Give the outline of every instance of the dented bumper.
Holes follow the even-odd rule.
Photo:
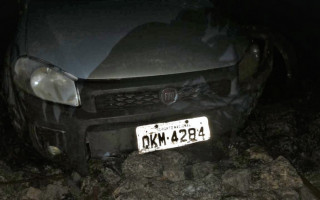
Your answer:
[[[211,140],[191,145],[196,147],[209,146],[223,138],[228,140],[231,134],[236,132],[243,123],[246,117],[254,106],[261,92],[262,87],[271,70],[271,62],[264,63],[269,66],[254,79],[244,83],[239,84],[237,66],[212,70],[175,75],[169,75],[165,77],[155,77],[102,81],[94,81],[80,80],[76,83],[80,93],[82,106],[74,107],[48,102],[22,92],[18,93],[25,119],[28,125],[30,134],[34,145],[41,154],[49,158],[55,159],[50,151],[50,147],[55,147],[61,151],[63,160],[68,166],[74,168],[83,173],[87,173],[87,159],[91,157],[96,158],[104,158],[126,152],[137,150],[137,141],[135,131],[136,127],[142,125],[172,121],[202,116],[208,117],[211,134]],[[176,101],[168,106],[160,100],[160,91],[166,88],[176,88],[178,97]]]

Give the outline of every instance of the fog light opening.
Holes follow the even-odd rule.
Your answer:
[[[91,159],[91,153],[90,144],[88,140],[86,142],[86,151],[87,149],[86,154],[86,159],[89,160]]]

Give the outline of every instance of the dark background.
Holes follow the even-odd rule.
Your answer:
[[[16,26],[18,20],[19,12],[18,1],[16,0],[5,0],[0,2],[0,22],[1,26],[0,31],[1,35],[0,44],[0,56],[2,62],[3,60],[3,56],[8,45],[13,38]]]
[[[299,73],[305,75],[310,76],[310,78],[317,78],[319,71],[319,59],[316,59],[320,53],[319,47],[320,41],[319,33],[320,35],[320,5],[319,1],[313,0],[306,1],[298,0],[268,0],[264,1],[244,0],[245,1],[237,0],[215,0],[214,2],[221,8],[222,12],[227,13],[235,19],[239,20],[243,23],[246,23],[265,26],[271,28],[275,31],[282,34],[285,37],[293,44],[298,56]]]
[[[297,74],[304,78],[317,79],[320,69],[318,55],[320,55],[319,45],[320,43],[320,13],[319,15],[320,5],[319,1],[315,0],[301,1],[303,0],[268,0],[264,1],[250,0],[212,0],[219,11],[225,15],[234,19],[241,23],[265,26],[273,29],[273,30],[282,34],[293,44],[298,56],[299,73]],[[0,59],[3,60],[4,53],[9,43],[13,38],[16,26],[19,16],[19,10],[21,10],[23,5],[20,2],[24,0],[3,0],[0,4],[0,30],[1,34],[0,45]]]

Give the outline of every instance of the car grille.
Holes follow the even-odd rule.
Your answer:
[[[95,97],[96,109],[100,111],[105,110],[119,110],[131,108],[136,108],[150,106],[164,106],[160,99],[160,90],[153,90],[149,91],[123,92],[101,94]],[[178,92],[178,101],[194,99],[201,97],[209,97],[213,95],[225,96],[230,93],[231,80],[221,80],[213,82],[189,85],[186,85],[178,88],[174,86]]]
[[[130,93],[122,93],[101,95],[96,97],[96,107],[99,109],[127,107],[143,105],[151,105],[155,104],[160,103],[160,99],[158,98],[158,94],[157,92],[153,92],[147,91],[148,92]]]

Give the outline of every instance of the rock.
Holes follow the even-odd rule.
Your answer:
[[[81,189],[84,194],[91,194],[95,191],[97,186],[99,185],[97,180],[89,176],[88,176],[86,177],[85,177],[81,185]]]
[[[6,180],[7,179],[3,176],[0,176],[0,180],[1,182],[5,182]]]
[[[220,199],[221,195],[222,195],[221,180],[215,176],[211,174],[209,174],[209,175],[201,179],[191,180],[187,180],[178,182],[171,184],[171,190],[174,195],[178,197],[182,197],[182,199],[194,198],[211,199]]]
[[[112,193],[114,188],[111,187],[103,181],[98,181],[93,175],[85,177],[82,183],[81,188],[82,193],[81,194],[81,198],[73,198],[76,199],[113,199],[112,197]]]
[[[296,111],[289,106],[280,104],[269,106],[263,106],[258,109],[254,112],[253,119],[249,121],[248,125],[245,130],[240,133],[241,137],[245,138],[247,144],[262,144],[268,147],[268,151],[278,155],[283,155],[290,158],[299,156],[296,151],[300,144],[297,139],[299,137],[297,126],[297,122]]]
[[[259,180],[255,182],[255,187],[260,187],[257,189],[269,190],[269,191],[273,190],[286,189],[297,189],[301,187],[302,187],[303,183],[301,179],[294,168],[293,167],[289,162],[288,160],[281,156],[280,155],[277,159],[271,162],[267,165],[263,165],[259,167],[259,168],[255,173],[259,174]]]
[[[138,152],[133,152],[133,153],[129,155],[127,159],[124,162],[122,166],[122,171],[125,176],[130,176],[134,175],[136,176],[149,178],[154,177],[161,176],[162,174],[163,166],[161,160],[161,158],[152,153],[145,154],[139,155]]]
[[[262,162],[271,162],[273,159],[265,150],[264,148],[258,146],[254,146],[256,147],[253,147],[245,151],[249,154],[249,159],[254,160],[258,160]]]
[[[162,158],[161,159],[164,170],[163,171],[163,178],[174,182],[178,181],[185,180],[185,169],[184,169],[188,161],[187,157],[178,152],[170,150],[167,151],[161,151],[157,152],[157,155]]]
[[[304,173],[305,178],[314,186],[319,190],[320,190],[320,170],[313,170],[313,171],[306,173]]]
[[[129,193],[135,190],[137,190],[144,189],[145,187],[148,183],[149,182],[147,178],[141,177],[135,177],[131,176],[133,177],[127,177],[114,192],[114,196],[119,196],[120,194]]]
[[[249,196],[248,200],[281,200],[276,194],[276,193],[272,191],[258,190],[253,190],[251,194]]]
[[[282,104],[276,104],[271,106],[273,107],[271,109],[268,105],[261,111],[264,112],[265,116],[264,122],[266,123],[267,132],[268,136],[277,135],[294,135],[295,132],[296,134],[297,128],[296,123],[296,119],[295,114],[296,116],[296,111],[292,108],[290,106],[286,106]]]
[[[162,161],[162,162],[164,169],[175,169],[177,170],[184,169],[188,161],[188,158],[180,153],[176,151],[168,150],[164,151],[161,151],[157,152],[157,155],[159,155]]]
[[[299,193],[292,189],[288,189],[290,190],[281,190],[277,191],[278,195],[279,196],[281,200],[300,200],[300,198]]]
[[[77,184],[73,181],[70,179],[66,182],[68,183],[68,188],[69,196],[72,196],[74,200],[75,199],[80,199],[81,193],[80,186],[81,182],[80,182]]]
[[[197,163],[193,165],[192,166],[192,170],[191,168],[193,178],[196,179],[203,178],[209,174],[214,172],[218,165],[210,162],[203,162],[201,163]]]
[[[174,182],[178,181],[185,180],[185,172],[182,170],[172,170],[168,169],[170,170],[164,170],[163,172],[163,176],[164,178]]]
[[[127,193],[122,194],[117,197],[116,200],[136,200],[151,199],[148,193],[144,190],[137,190]]]
[[[56,183],[47,185],[41,196],[41,199],[50,200],[62,199],[67,195],[69,191],[67,186],[65,186],[60,182],[54,182]]]
[[[101,175],[105,182],[110,185],[116,185],[121,179],[122,178],[111,169],[106,167],[102,169],[101,170]]]
[[[246,197],[241,197],[229,196],[231,197],[226,197],[222,199],[224,200],[252,200],[250,198]]]
[[[316,197],[311,191],[308,187],[304,186],[302,188],[301,187],[299,191],[301,199],[302,200],[318,200],[320,199]]]
[[[247,166],[244,168],[232,164],[233,160],[226,160],[218,163],[206,162],[202,162],[186,166],[188,163],[183,157],[178,154],[172,153],[158,153],[144,158],[144,161],[149,162],[148,159],[154,159],[160,157],[162,161],[168,156],[174,155],[182,162],[163,162],[163,176],[141,176],[142,170],[138,174],[127,170],[126,177],[121,183],[119,187],[114,191],[113,195],[118,199],[196,199],[207,200],[211,199],[246,200],[275,200],[284,199],[291,200],[299,199],[303,194],[307,199],[308,191],[302,190],[303,182],[291,164],[285,158],[281,156],[274,160],[261,148],[254,147],[246,151],[247,158],[243,160],[246,164],[239,166]],[[186,172],[191,173],[191,176],[186,178]],[[249,162],[252,160],[258,160],[262,162]],[[237,156],[243,155],[236,155],[233,159],[238,160]],[[159,167],[156,171],[162,171]],[[149,170],[147,165],[147,173]]]
[[[20,174],[13,172],[7,164],[0,160],[0,181],[3,181],[4,182],[13,178],[20,177]]]
[[[107,167],[105,166],[105,162],[103,162],[100,160],[92,160],[90,163],[90,168],[91,174],[96,174],[99,176],[95,177],[99,180],[98,181],[108,184],[109,186],[113,186],[117,184],[121,179],[120,175],[116,172],[114,170],[113,166]],[[110,161],[109,159],[108,161]]]
[[[217,162],[212,162],[208,161],[202,162],[197,160],[198,163],[188,161],[185,155],[175,151],[161,152],[139,155],[136,152],[131,154],[122,165],[123,174],[114,171],[113,166],[107,166],[104,161],[95,162],[90,166],[91,175],[82,178],[77,172],[72,173],[70,177],[61,181],[55,181],[50,179],[36,183],[27,183],[18,185],[10,184],[0,188],[0,194],[1,200],[21,199],[28,200],[79,199],[115,199],[122,200],[131,199],[182,200],[187,199],[212,200],[257,200],[313,200],[317,199],[309,188],[305,187],[301,178],[288,160],[281,156],[274,160],[267,154],[263,148],[257,147],[249,148],[243,155],[240,151],[234,151],[233,157]],[[0,179],[7,182],[18,180],[28,177],[22,170],[15,172],[3,165],[2,169],[0,165]],[[49,174],[56,174],[59,172],[49,168]],[[309,175],[314,178],[316,183],[318,172]],[[37,185],[41,185],[41,189],[36,189]],[[236,162],[244,164],[235,164]],[[9,176],[7,172],[11,172]]]
[[[24,167],[24,171],[27,171],[33,173],[41,173],[38,167],[36,167],[31,165],[27,165]]]
[[[222,176],[222,184],[224,188],[224,191],[226,191],[231,195],[237,195],[246,194],[246,192],[250,189],[251,179],[251,174],[249,170],[247,169],[240,169],[236,170],[227,170]]]
[[[150,192],[152,191],[140,190],[134,190],[136,191],[131,191],[133,192],[123,194],[117,197],[116,200],[161,200],[176,199],[174,198],[169,196],[165,193],[160,193],[156,191]]]
[[[131,177],[129,177],[114,191],[113,196],[114,196],[118,199],[175,199],[175,198],[170,189],[170,185],[167,181],[143,178]]]
[[[320,117],[318,116],[317,115],[316,119],[313,120],[308,126],[309,132],[314,135],[319,134],[320,132]]]
[[[221,181],[216,177],[212,175],[208,175],[208,176],[202,179],[192,180],[186,180],[170,183],[164,180],[159,180],[143,178],[138,179],[137,177],[129,177],[115,190],[114,195],[117,199],[191,199],[195,198],[202,199],[220,199],[221,195]]]
[[[22,195],[20,197],[21,200],[40,200],[40,199],[42,195],[42,191],[39,189],[33,187],[29,187],[31,188],[28,188],[23,191],[22,190]]]
[[[81,177],[77,172],[73,172],[71,175],[72,180],[76,183],[79,183],[81,181]]]
[[[62,172],[63,174],[62,169],[55,168],[49,165],[47,165],[44,167],[47,174],[50,175],[48,174],[53,175],[62,174]]]

